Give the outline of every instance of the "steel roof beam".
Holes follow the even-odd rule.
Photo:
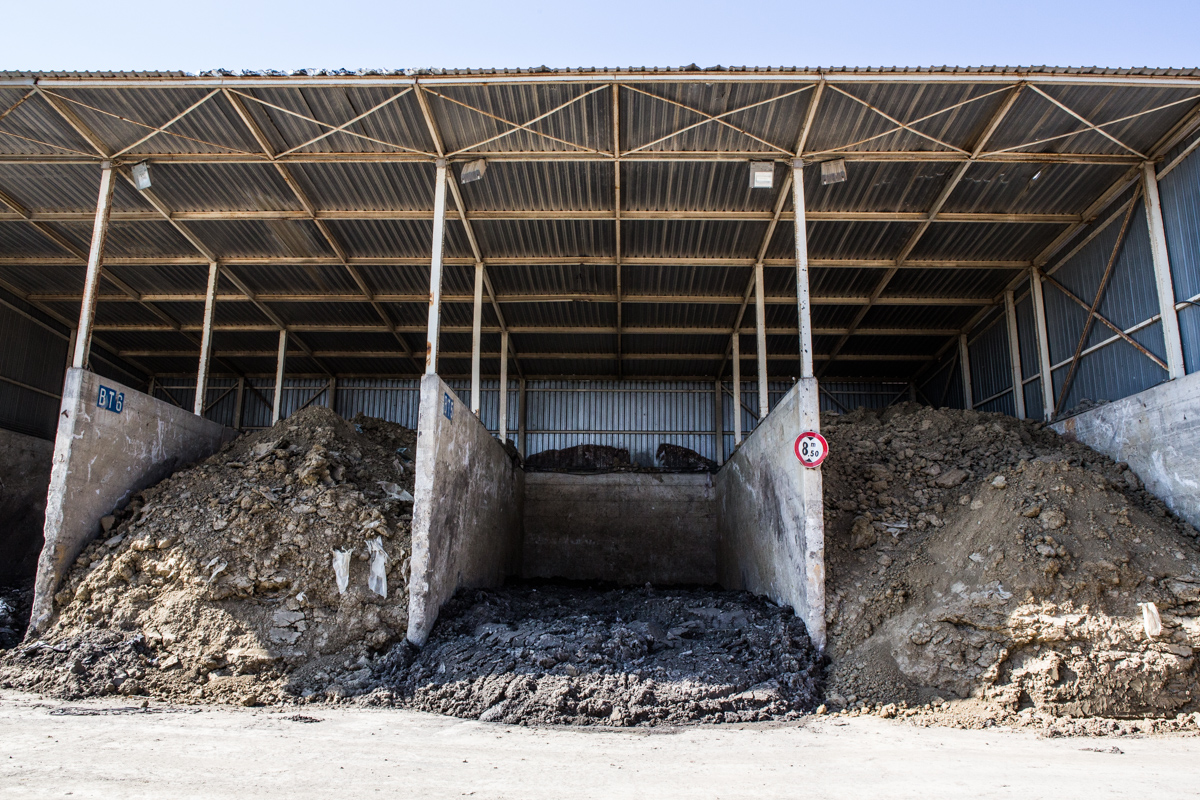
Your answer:
[[[633,360],[689,361],[694,360],[714,361],[724,357],[720,353],[626,353],[626,359]],[[526,352],[522,357],[532,360],[616,360],[612,353],[568,352]],[[316,358],[340,359],[344,358],[395,359],[400,357],[393,351],[322,350],[314,352]],[[118,356],[125,358],[140,357],[163,358],[193,358],[198,356],[199,348],[186,350],[150,350],[132,349],[119,351]],[[926,360],[927,355],[897,354],[846,354],[841,357],[849,361],[909,362]],[[216,355],[225,358],[277,358],[277,350],[229,350],[219,351]],[[439,353],[439,358],[471,360],[471,351]],[[798,357],[792,354],[768,354],[766,359],[776,361],[796,361]],[[496,359],[500,358],[500,352],[486,352],[481,354],[483,358]],[[828,354],[815,354],[813,359],[822,360],[829,358]]]

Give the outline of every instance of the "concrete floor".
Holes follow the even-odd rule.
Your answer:
[[[1200,776],[1200,738],[1042,739],[1027,731],[923,729],[879,719],[817,720],[786,727],[704,727],[651,732],[515,728],[406,712],[353,709],[313,709],[301,712],[320,721],[307,723],[288,719],[295,713],[246,709],[159,709],[157,713],[120,713],[121,702],[89,703],[71,707],[100,713],[90,716],[56,716],[64,704],[8,693],[0,701],[0,798],[51,797],[325,799],[387,797],[569,798],[863,798],[1017,797],[1022,798],[1195,797]],[[1117,745],[1123,753],[1091,752]]]

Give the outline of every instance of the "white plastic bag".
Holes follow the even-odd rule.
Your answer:
[[[1147,638],[1154,638],[1162,633],[1162,626],[1161,619],[1155,604],[1151,602],[1139,603],[1142,613],[1143,625]]]
[[[383,481],[377,481],[377,483],[388,497],[390,499],[405,502],[413,502],[414,499],[411,493],[394,483]]]
[[[382,545],[381,537],[376,537],[367,541],[368,550],[372,557],[368,582],[369,589],[381,597],[387,597],[387,580],[386,576],[387,566],[387,556]]]
[[[334,550],[332,563],[336,578],[339,594],[344,594],[348,587],[351,550]]]

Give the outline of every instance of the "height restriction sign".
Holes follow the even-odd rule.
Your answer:
[[[797,437],[794,447],[796,456],[803,465],[808,468],[818,468],[825,459],[828,453],[828,444],[826,440],[821,434],[814,431],[806,431]]]

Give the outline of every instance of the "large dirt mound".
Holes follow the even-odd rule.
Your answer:
[[[746,593],[682,589],[595,589],[547,584],[491,590],[463,590],[444,608],[427,645],[418,653],[400,646],[380,664],[379,678],[397,703],[423,710],[488,721],[622,726],[688,722],[742,722],[796,717],[815,708],[820,701],[820,662],[802,623],[792,612]]]
[[[969,698],[962,720],[972,724],[1069,715],[1115,717],[1174,715],[1197,710],[1197,667],[1192,648],[1200,646],[1200,565],[1194,528],[1172,517],[1127,467],[1037,425],[1000,415],[905,405],[877,414],[863,410],[822,420],[832,453],[825,464],[829,700],[834,707],[871,705],[914,715],[918,707],[940,711],[950,700]],[[1161,616],[1162,632],[1148,636],[1143,620],[1144,603],[1152,603]]]
[[[348,423],[324,407],[309,408],[265,431],[239,438],[219,453],[141,493],[126,509],[103,521],[109,532],[84,550],[55,599],[57,616],[42,638],[8,652],[0,662],[0,685],[69,697],[116,693],[248,703],[273,701],[315,685],[349,687],[369,657],[406,634],[414,431],[363,416]],[[345,584],[340,586],[334,563],[339,557],[345,565]]]

